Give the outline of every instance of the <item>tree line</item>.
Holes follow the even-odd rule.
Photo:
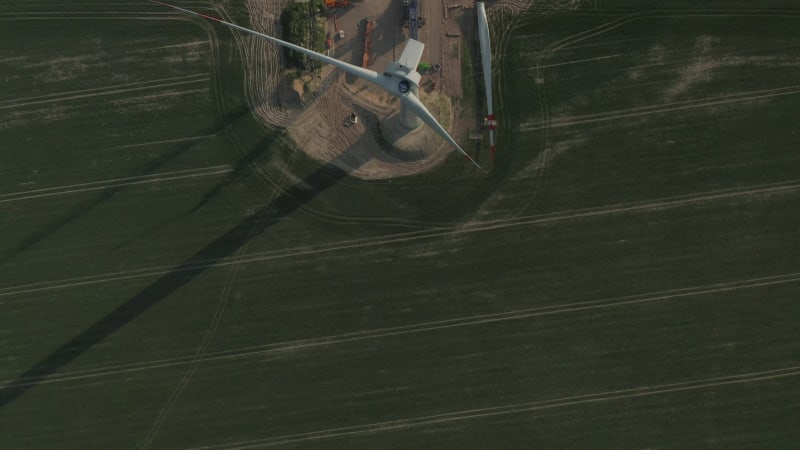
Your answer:
[[[324,0],[310,0],[306,2],[299,2],[292,0],[285,7],[281,15],[281,22],[283,30],[283,39],[294,44],[317,51],[323,51],[325,30],[323,26],[317,26],[317,18],[325,12]],[[309,58],[301,53],[285,48],[284,53],[289,65],[302,69],[309,69],[315,66]]]

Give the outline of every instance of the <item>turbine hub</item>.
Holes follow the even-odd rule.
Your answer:
[[[405,94],[409,92],[411,88],[410,83],[408,80],[404,79],[400,81],[398,85],[398,89],[401,94]]]

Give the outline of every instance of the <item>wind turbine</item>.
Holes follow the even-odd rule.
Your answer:
[[[419,126],[420,120],[426,124],[461,153],[483,172],[487,173],[469,154],[465,152],[438,122],[420,100],[418,96],[419,83],[421,76],[416,70],[424,49],[424,44],[414,39],[409,39],[399,59],[389,64],[382,74],[344,62],[268,35],[260,33],[220,19],[155,0],[149,1],[213,21],[269,41],[288,48],[334,66],[340,69],[377,85],[401,100],[401,107],[399,117],[400,124],[408,129],[413,129]]]

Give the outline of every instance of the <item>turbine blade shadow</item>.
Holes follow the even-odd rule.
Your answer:
[[[157,304],[161,302],[213,266],[214,262],[222,260],[287,216],[294,212],[348,175],[348,173],[331,162],[319,168],[293,187],[286,191],[271,203],[264,206],[224,234],[208,244],[169,272],[65,343],[21,374],[12,382],[0,388],[0,410],[43,381],[63,367]]]
[[[73,222],[107,201],[126,188],[125,186],[104,189],[101,195],[96,198],[87,201],[79,208],[52,220],[26,237],[13,248],[4,255],[0,256],[0,267],[14,258],[42,241],[52,234]],[[150,175],[176,158],[192,150],[197,143],[197,141],[179,146],[162,157],[148,161],[134,171],[132,175]],[[249,109],[244,105],[224,115],[221,121],[212,128],[200,131],[200,135],[215,135],[224,130],[228,126],[250,112]]]

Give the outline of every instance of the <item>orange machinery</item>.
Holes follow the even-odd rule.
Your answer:
[[[366,68],[369,63],[369,57],[370,45],[371,33],[374,28],[374,24],[372,20],[366,19],[365,39],[364,52],[362,62],[362,67]]]
[[[343,8],[349,6],[350,0],[325,0],[325,6],[329,8]]]

